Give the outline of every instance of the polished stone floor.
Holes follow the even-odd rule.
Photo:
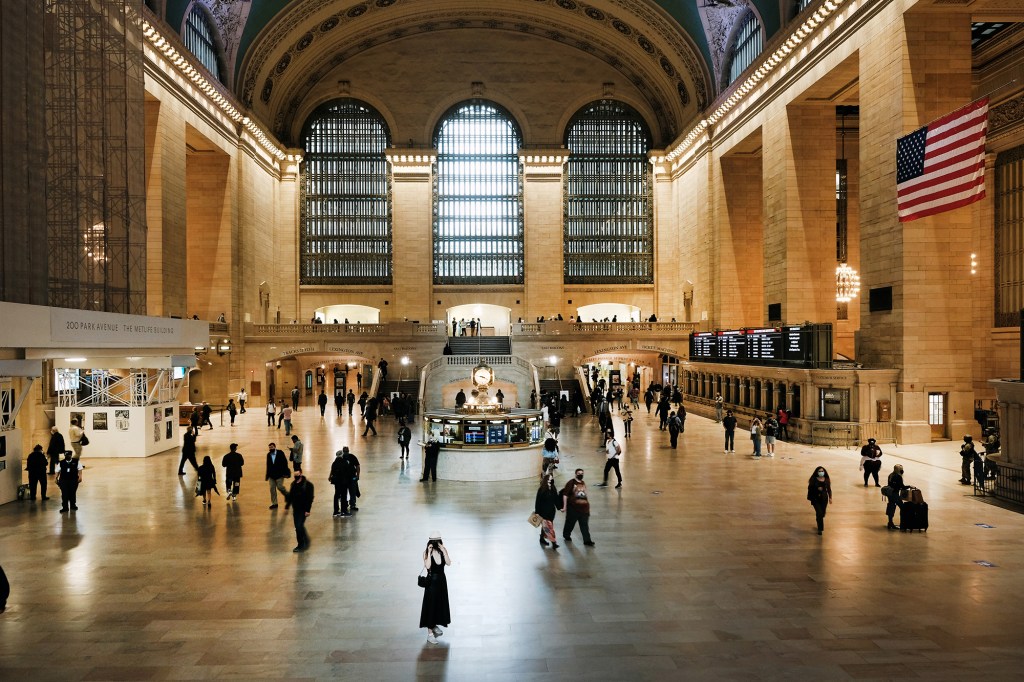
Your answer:
[[[420,463],[399,464],[394,424],[385,419],[378,438],[361,439],[361,425],[302,409],[295,420],[318,496],[309,524],[312,547],[297,555],[289,512],[271,511],[263,475],[266,443],[285,439],[256,409],[240,417],[238,427],[203,431],[198,448],[219,463],[229,441],[237,441],[248,462],[238,503],[217,498],[208,510],[191,494],[195,474],[178,478],[176,452],[145,459],[88,458],[77,514],[58,514],[59,501],[10,503],[0,508],[0,559],[13,587],[7,612],[0,616],[0,680],[295,679],[388,680],[527,680],[1020,679],[1024,648],[1024,516],[974,498],[958,482],[957,444],[886,447],[883,475],[900,462],[931,505],[931,530],[924,535],[887,532],[879,490],[862,486],[855,451],[780,444],[775,459],[758,461],[721,452],[720,425],[692,416],[678,451],[670,449],[653,416],[639,413],[623,456],[624,488],[591,488],[593,548],[580,540],[557,551],[542,550],[526,518],[532,510],[535,482],[420,484]],[[431,530],[441,530],[454,562],[448,572],[454,622],[437,644],[429,644],[418,626],[420,553]],[[353,518],[332,519],[326,477],[333,450],[347,443],[363,461],[361,510]],[[604,459],[590,418],[563,421],[561,484],[574,467],[585,467],[590,484],[598,482]],[[831,471],[835,500],[820,538],[805,496],[807,477],[819,463]],[[744,452],[749,444],[742,432],[736,442]]]

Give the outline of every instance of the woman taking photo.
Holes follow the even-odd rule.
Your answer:
[[[540,537],[540,546],[545,547],[551,545],[554,550],[559,547],[556,541],[556,537],[553,523],[556,512],[560,507],[562,500],[561,496],[553,481],[552,473],[546,473],[542,478],[542,482],[537,494],[535,504],[535,513],[542,518]]]
[[[423,562],[427,575],[421,610],[420,627],[428,629],[428,641],[436,642],[436,638],[443,635],[440,625],[448,626],[451,619],[447,583],[444,571],[445,566],[452,564],[449,555],[444,546],[439,532],[433,532],[423,553]]]

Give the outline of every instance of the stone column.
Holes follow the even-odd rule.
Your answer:
[[[834,106],[792,104],[763,127],[764,221],[764,296],[761,313],[766,317],[768,304],[781,304],[783,321],[834,321],[836,314],[834,284],[836,257],[835,147],[836,119]]]
[[[524,282],[524,291],[519,310],[512,310],[513,319],[521,316],[528,321],[560,311],[567,320],[576,308],[569,309],[563,285],[563,243],[563,170],[568,158],[567,150],[558,148],[543,150],[533,149],[519,153],[523,170],[524,238],[526,268]]]
[[[971,250],[971,208],[963,208],[901,224],[897,215],[895,152],[896,139],[968,103],[972,97],[970,15],[965,12],[906,11],[889,29],[866,42],[859,52],[861,205],[862,324],[857,339],[857,358],[865,364],[901,369],[894,408],[896,437],[904,443],[929,442],[932,436],[928,421],[928,392],[948,393],[949,429],[943,436],[955,439],[974,428],[970,349],[976,332],[971,323],[971,306],[964,303],[964,282],[969,281],[969,257]],[[872,289],[892,288],[892,310],[869,312],[867,304]]]
[[[432,174],[437,152],[412,149],[389,149],[387,154],[392,174],[392,238],[393,260],[395,269],[392,306],[389,315],[395,319],[419,319],[424,322],[434,319],[445,319],[444,304],[435,312],[433,297],[433,197]]]

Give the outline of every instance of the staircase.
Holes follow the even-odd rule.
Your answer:
[[[453,355],[511,355],[511,339],[507,336],[478,336],[476,337],[450,337],[448,343]]]

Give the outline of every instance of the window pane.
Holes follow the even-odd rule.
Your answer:
[[[763,46],[759,21],[753,12],[748,12],[736,37],[730,68],[729,83],[734,82],[745,69],[751,65],[756,57],[761,53]]]
[[[1024,240],[1024,145],[998,154],[995,167],[995,196],[994,200],[995,238],[994,252],[995,290],[995,326],[1000,327],[1018,326],[1020,310],[1024,307]]]
[[[475,101],[457,105],[440,121],[434,140],[438,154],[435,174],[434,284],[478,283],[483,284],[518,284],[523,282],[523,219],[520,168],[518,152],[521,141],[517,126],[508,114],[491,103]]]
[[[564,255],[564,281],[568,284],[626,283],[653,283],[653,230],[651,169],[647,157],[650,137],[642,118],[626,105],[612,101],[601,101],[584,107],[570,122],[566,142],[570,155],[565,178]]]
[[[184,40],[186,46],[199,60],[202,65],[218,80],[220,79],[216,48],[213,38],[213,32],[205,15],[199,8],[193,7],[186,20]]]
[[[345,100],[332,103],[318,110],[307,124],[304,139],[305,150],[302,189],[300,232],[300,283],[308,285],[391,284],[392,278],[391,210],[389,176],[385,152],[389,144],[389,132],[381,116],[374,110],[361,102]]]

